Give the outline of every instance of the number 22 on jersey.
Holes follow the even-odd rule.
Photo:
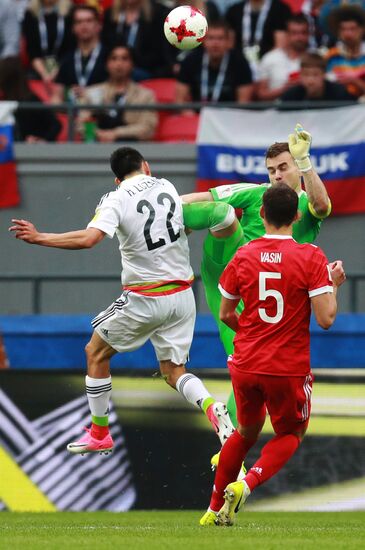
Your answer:
[[[154,250],[166,244],[166,240],[161,236],[156,241],[152,241],[151,230],[152,225],[156,217],[156,210],[150,202],[145,199],[138,202],[137,207],[137,212],[143,214],[145,209],[149,210],[149,215],[144,226],[144,237],[149,251]],[[166,227],[171,243],[175,242],[180,236],[180,230],[176,234],[172,225],[171,220],[174,214],[176,208],[176,204],[172,196],[167,193],[160,193],[157,198],[157,204],[164,206],[165,204],[165,199],[171,204],[166,216]]]

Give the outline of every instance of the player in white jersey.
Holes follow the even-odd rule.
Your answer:
[[[183,206],[175,188],[168,180],[152,177],[149,165],[137,150],[122,146],[111,155],[111,168],[115,175],[116,190],[103,196],[87,229],[59,234],[39,233],[31,222],[24,220],[12,220],[14,224],[10,229],[20,239],[32,244],[69,249],[91,248],[107,236],[111,238],[117,233],[122,261],[122,294],[109,308],[99,314],[92,322],[94,331],[86,349],[88,373],[86,377],[86,390],[92,417],[91,427],[81,439],[68,445],[68,450],[73,453],[108,452],[113,449],[113,441],[108,429],[108,408],[111,392],[110,359],[117,352],[133,351],[150,339],[159,361],[161,374],[169,385],[177,390],[191,403],[200,407],[207,415],[223,444],[233,430],[225,405],[214,400],[198,377],[186,371],[185,366],[192,340],[195,320],[195,302],[191,288],[193,273],[189,259],[189,250],[184,224],[193,229],[209,228],[215,235],[223,237],[237,221],[230,205],[210,203]]]

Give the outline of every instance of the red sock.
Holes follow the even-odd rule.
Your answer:
[[[255,488],[255,487],[265,482],[278,472],[286,463],[296,451],[300,443],[299,438],[293,434],[287,434],[285,435],[277,435],[273,438],[263,447],[260,457],[245,477],[246,483],[252,492]]]
[[[104,439],[109,432],[109,427],[107,426],[100,426],[93,423],[91,425],[91,436],[96,439],[100,440]]]
[[[236,430],[228,439],[221,450],[218,467],[216,472],[213,490],[210,504],[210,508],[215,511],[219,511],[224,502],[224,490],[228,484],[236,480],[243,461],[248,451],[254,444],[256,440],[249,440],[241,436]]]
[[[207,408],[206,413],[206,415],[213,426],[215,426],[215,421],[214,423],[215,418],[213,410],[213,404],[215,403],[213,403]]]

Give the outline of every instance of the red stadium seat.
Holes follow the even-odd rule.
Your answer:
[[[172,78],[158,78],[154,79],[149,79],[141,81],[139,84],[153,91],[155,95],[157,103],[163,103],[170,104],[175,102],[176,84],[176,79]],[[169,115],[170,111],[158,111],[158,125],[155,133],[154,140],[159,141],[160,132],[165,120]]]
[[[172,78],[157,78],[155,79],[149,79],[141,81],[139,84],[153,91],[155,95],[157,103],[175,103],[176,85],[176,79]]]
[[[199,121],[199,114],[194,115],[170,115],[163,119],[161,126],[158,133],[157,140],[163,142],[183,142],[194,143],[196,139]]]
[[[29,87],[34,94],[44,103],[50,103],[54,88],[58,85],[53,83],[46,83],[41,80],[32,80],[31,78],[28,82]]]

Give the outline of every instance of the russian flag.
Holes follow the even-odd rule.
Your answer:
[[[272,109],[262,111],[204,108],[201,114],[198,136],[198,190],[203,191],[218,185],[242,182],[264,183],[269,182],[264,159],[266,149],[275,142],[287,141],[289,133],[293,132],[297,122],[301,123],[312,135],[311,160],[325,185],[331,200],[334,214],[341,215],[365,212],[365,129],[363,104],[330,109],[294,111],[279,111]]]
[[[13,113],[17,106],[17,102],[0,101],[0,207],[10,207],[18,205],[20,201],[20,197],[18,189],[16,169],[16,165],[14,157],[13,136],[13,130],[14,120]]]

